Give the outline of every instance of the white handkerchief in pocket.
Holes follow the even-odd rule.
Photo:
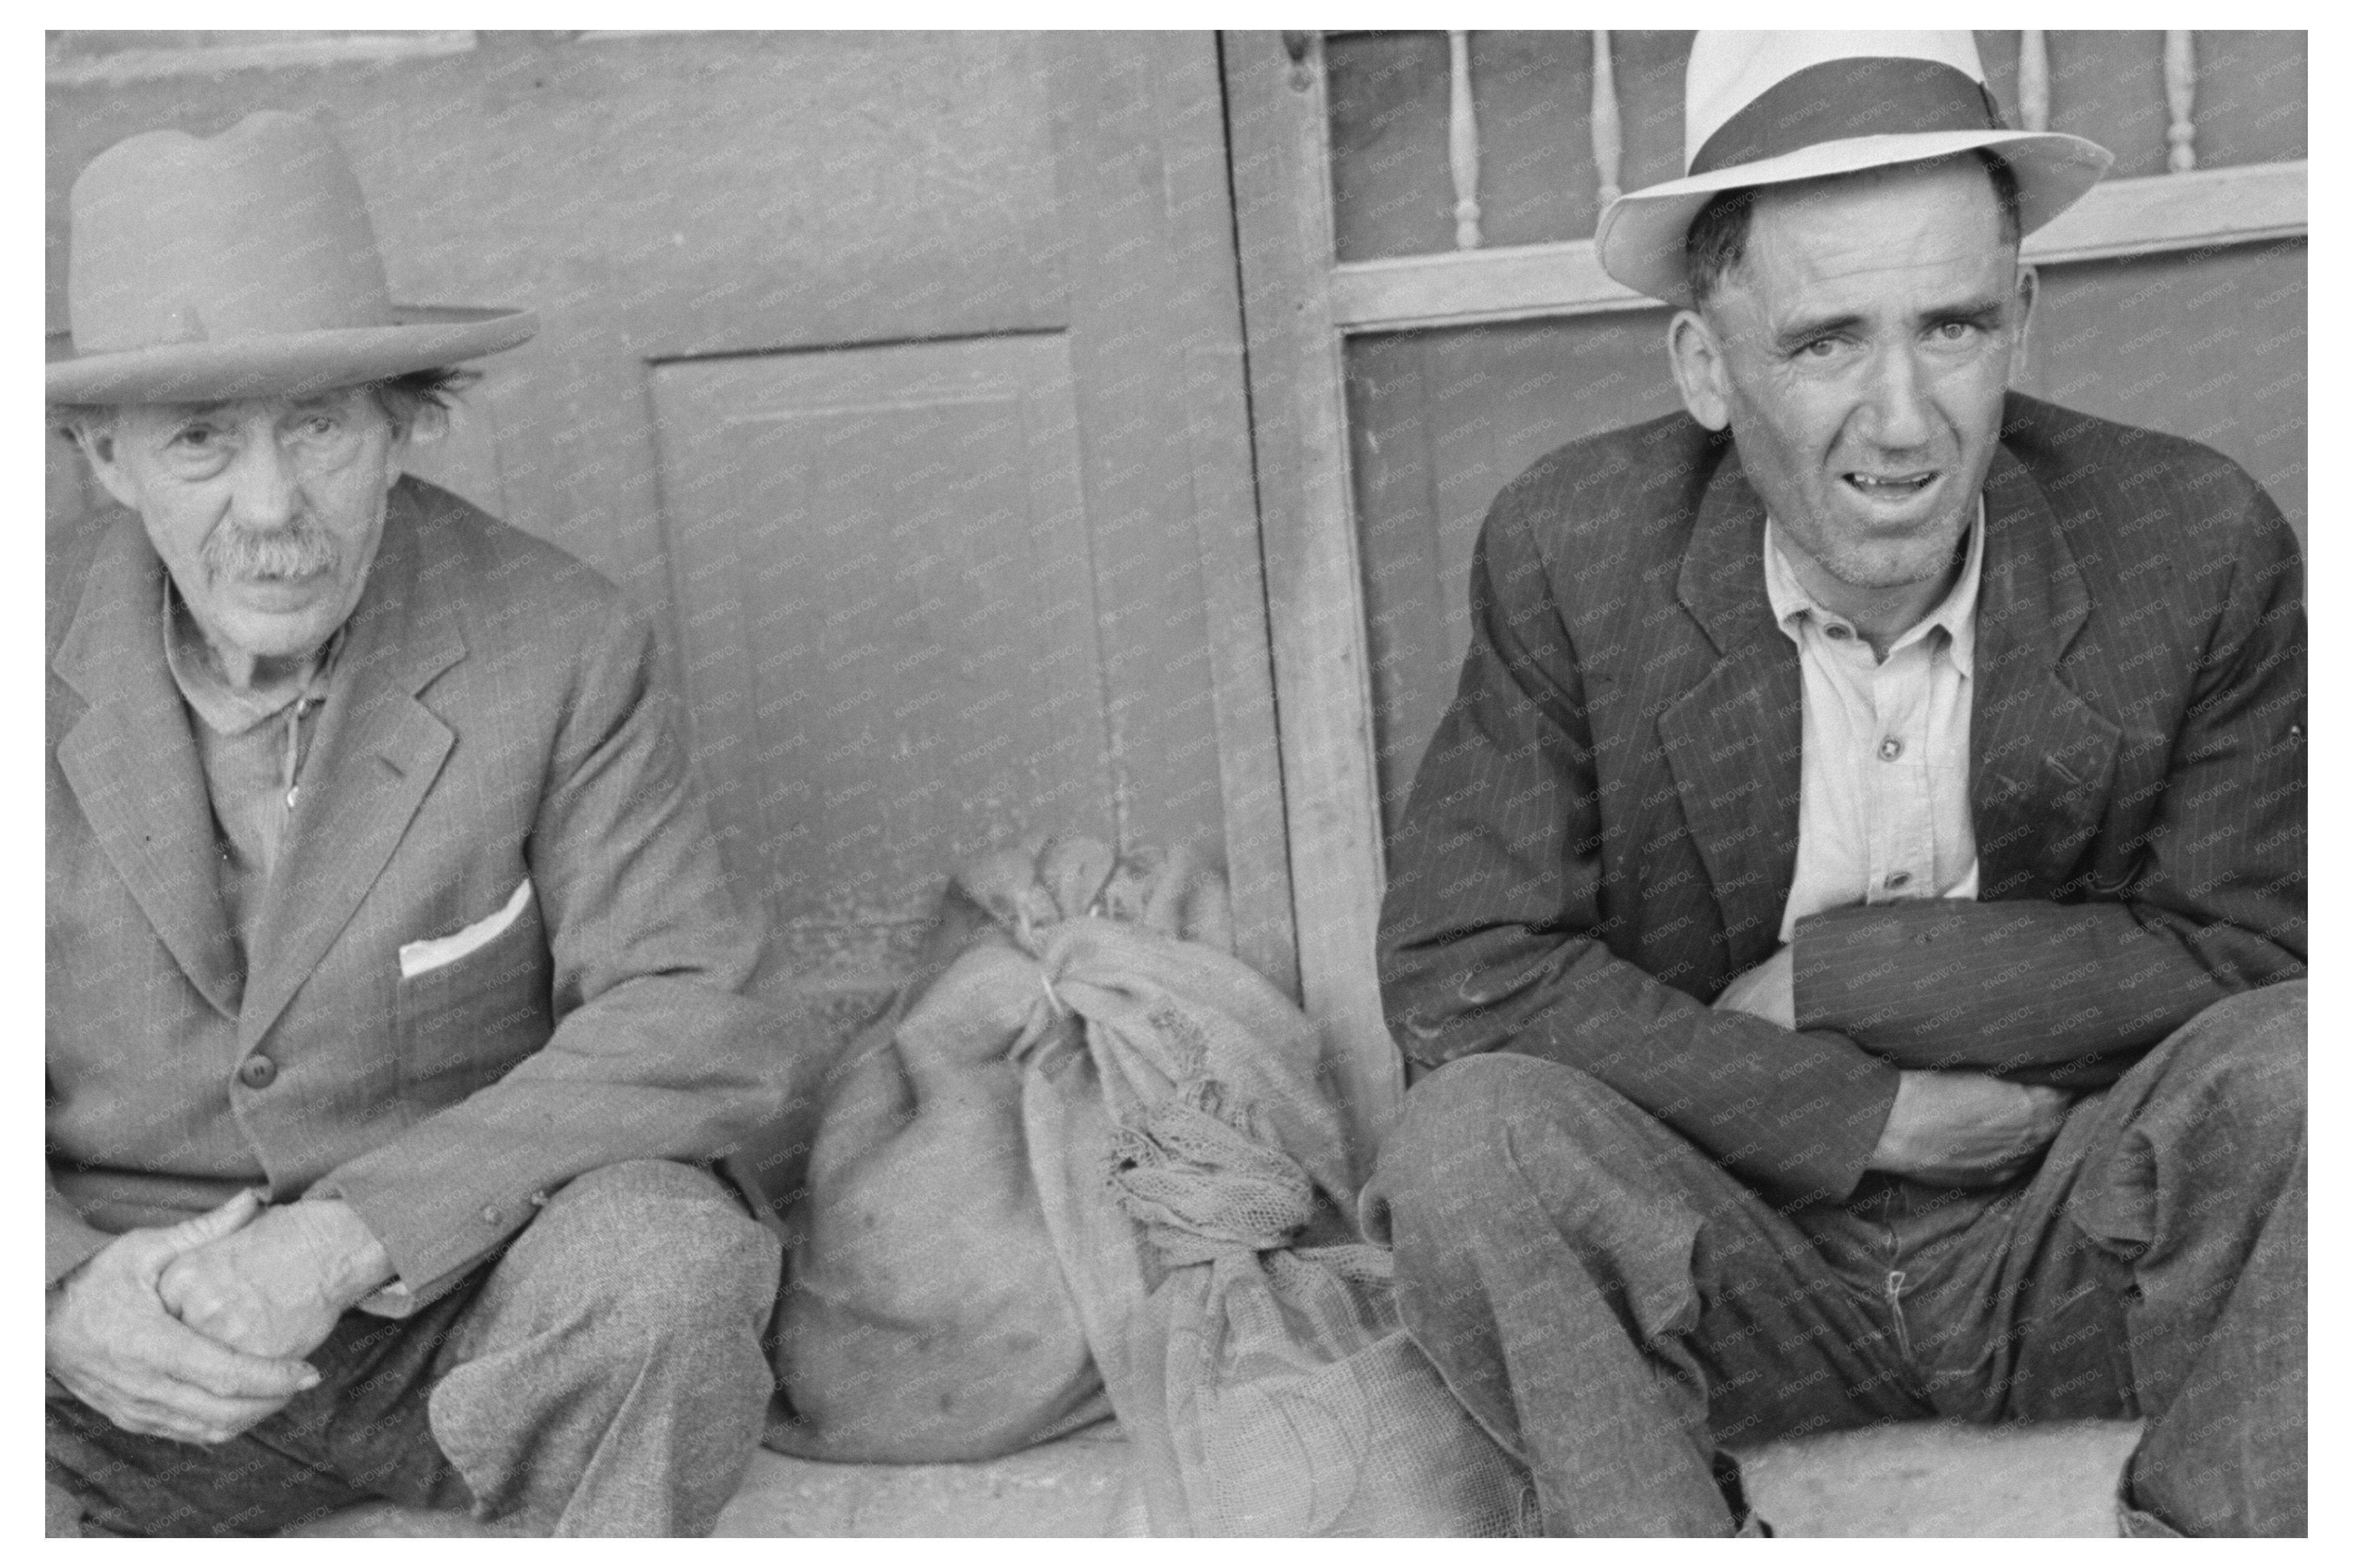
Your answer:
[[[533,892],[528,877],[522,881],[501,910],[448,935],[403,944],[397,952],[401,977],[407,979],[449,964],[490,942],[509,928],[522,911]]]

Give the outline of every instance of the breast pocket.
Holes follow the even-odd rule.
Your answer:
[[[404,1088],[412,1104],[429,1110],[454,1103],[498,1079],[544,1045],[553,1026],[550,1002],[552,966],[536,899],[526,881],[506,908],[456,933],[409,944],[402,949],[397,996]]]

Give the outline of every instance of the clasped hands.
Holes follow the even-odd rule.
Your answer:
[[[193,1443],[224,1443],[320,1382],[318,1372],[301,1359],[325,1339],[343,1311],[392,1276],[385,1250],[349,1205],[332,1200],[269,1206],[248,1189],[212,1211],[170,1227],[134,1229],[118,1237],[47,1291],[47,1369],[65,1388],[125,1430]]]
[[[1963,1187],[2000,1185],[2024,1172],[2058,1134],[2073,1096],[2052,1087],[2017,1084],[1978,1071],[1902,1069],[1893,1109],[1866,1167],[1942,1185]],[[1795,1026],[1793,947],[1785,944],[1767,960],[1732,980],[1714,1005],[1717,1009],[1741,1012],[1794,1030]]]

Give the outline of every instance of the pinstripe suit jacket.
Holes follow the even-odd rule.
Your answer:
[[[1844,1196],[1859,1177],[1892,1104],[1898,1068],[1973,1067],[2034,1080],[2097,1086],[2211,1001],[2304,968],[2303,573],[2294,536],[2267,496],[2238,467],[2206,447],[2013,395],[1987,481],[1988,531],[1972,703],[1970,799],[1981,871],[1978,901],[1928,900],[1834,910],[1801,921],[1794,940],[1799,1032],[1705,1005],[1735,975],[1771,955],[1796,861],[1802,708],[1799,653],[1775,627],[1762,577],[1763,510],[1729,441],[1679,416],[1579,441],[1540,460],[1498,496],[1482,532],[1472,575],[1472,638],[1457,696],[1426,752],[1392,848],[1380,945],[1386,1010],[1408,1054],[1428,1065],[1496,1047],[1525,1051],[1587,1069],[1777,1196]]]
[[[756,936],[738,921],[687,778],[647,624],[590,568],[413,478],[398,483],[305,773],[305,793],[241,965],[217,893],[216,834],[185,711],[162,657],[162,568],[135,514],[118,510],[51,565],[47,827],[48,1265],[52,1280],[123,1228],[174,1221],[257,1182],[279,1200],[338,1194],[357,1207],[420,1302],[529,1221],[533,1196],[584,1171],[633,1157],[703,1158],[775,1110],[781,1098],[772,1026],[740,993],[756,961]],[[527,876],[532,892],[510,926],[454,962],[404,978],[399,948],[459,931],[501,910]]]

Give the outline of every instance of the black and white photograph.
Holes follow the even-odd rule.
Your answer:
[[[2308,51],[2304,30],[1297,30],[1011,28],[777,13],[872,29],[46,31],[43,975],[45,1095],[45,1521],[49,1538],[2310,1538],[2307,1327]]]

